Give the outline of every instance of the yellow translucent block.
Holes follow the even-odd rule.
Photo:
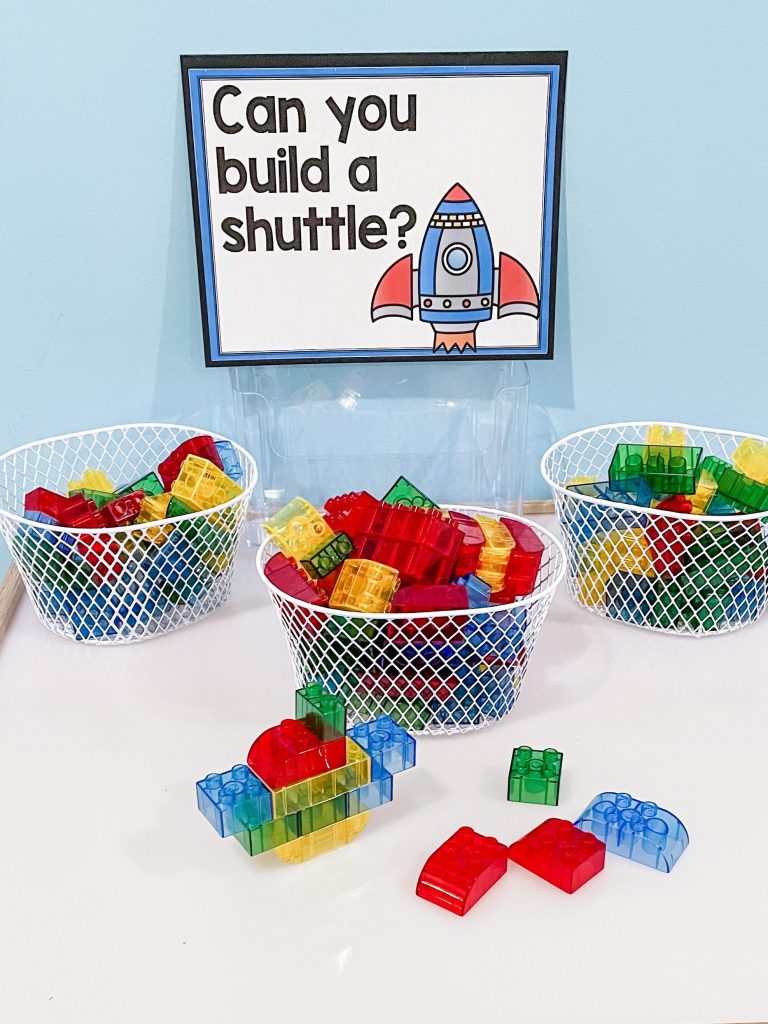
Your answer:
[[[163,493],[158,495],[147,495],[142,502],[136,523],[141,524],[166,519],[168,506],[173,495],[169,493]],[[149,541],[159,546],[163,544],[174,528],[173,524],[169,523],[163,526],[153,527],[137,535],[142,539]]]
[[[367,753],[356,743],[347,736],[346,741],[346,765],[328,772],[297,783],[291,786],[272,792],[273,814],[275,818],[285,816],[314,805],[320,804],[365,785],[371,781],[371,761]]]
[[[348,559],[343,564],[329,601],[330,607],[342,610],[366,612],[371,613],[386,612],[399,583],[399,574],[396,569],[367,559]]]
[[[591,484],[597,482],[598,478],[596,477],[581,476],[570,479],[565,486],[573,486]]]
[[[578,600],[583,604],[589,607],[602,607],[605,602],[605,588],[611,573],[584,572],[578,575]]]
[[[69,480],[68,487],[69,491],[84,489],[110,494],[114,494],[114,486],[106,475],[98,469],[87,468],[83,471],[82,480]]]
[[[733,453],[732,461],[741,472],[750,478],[762,484],[768,484],[768,446],[750,438],[745,438]]]
[[[692,512],[699,514],[704,514],[712,498],[718,489],[718,484],[714,477],[705,470],[702,470],[695,493],[689,497],[692,505]]]
[[[643,529],[635,528],[630,530],[622,531],[614,530],[592,539],[583,550],[580,563],[581,572],[609,576],[618,570],[636,575],[653,576],[652,559]]]
[[[334,534],[317,509],[303,498],[296,497],[263,524],[265,532],[286,556],[294,558],[297,562],[312,556],[326,543],[333,538]]]
[[[282,860],[288,863],[301,863],[321,854],[327,853],[351,842],[366,826],[371,812],[366,811],[275,848],[273,852]]]
[[[686,443],[686,433],[681,427],[670,427],[668,428],[661,424],[654,424],[647,429],[645,444],[650,445],[673,446],[684,446]]]
[[[491,586],[492,593],[500,591],[503,587],[505,575],[510,553],[515,546],[514,539],[504,525],[493,518],[477,514],[476,519],[482,529],[486,542],[481,551],[477,569],[475,573],[478,577]]]
[[[188,455],[183,462],[178,476],[171,488],[172,494],[194,511],[201,511],[226,502],[242,494],[243,490],[221,470],[208,460],[194,455]]]

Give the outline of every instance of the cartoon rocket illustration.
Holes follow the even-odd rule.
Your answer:
[[[372,299],[371,316],[374,321],[391,315],[413,319],[413,309],[418,307],[420,319],[432,325],[434,332],[433,352],[444,348],[446,352],[476,348],[475,332],[479,323],[492,319],[492,307],[496,306],[498,317],[518,314],[539,317],[539,296],[533,279],[521,262],[500,251],[498,267],[494,268],[493,249],[484,218],[471,197],[458,182],[446,193],[431,217],[422,242],[418,269],[413,268],[413,256],[409,254],[396,261],[380,278]]]

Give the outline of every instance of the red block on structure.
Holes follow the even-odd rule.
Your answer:
[[[684,520],[649,516],[649,520],[646,529],[646,536],[651,553],[653,568],[657,575],[678,574],[684,565],[687,546],[695,539],[692,524]],[[656,505],[657,510],[684,513],[692,512],[692,502],[684,495],[673,495]]]
[[[580,830],[569,821],[550,817],[521,839],[510,845],[508,853],[509,859],[569,894],[573,893],[604,868],[606,845],[594,835]]]
[[[354,540],[356,557],[379,562],[397,569],[400,575],[401,585],[449,583],[454,576],[457,559],[462,543],[462,534],[456,523],[449,519],[443,519],[440,509],[424,509],[378,503],[364,509]]]
[[[365,491],[348,493],[330,498],[325,503],[324,507],[325,519],[329,526],[335,533],[345,532],[352,537],[359,527],[359,522],[364,510],[378,504],[377,499]]]
[[[465,610],[470,606],[466,586],[457,584],[415,585],[402,588],[393,596],[392,613],[410,613],[441,611]],[[402,643],[448,643],[460,636],[467,621],[467,616],[457,616],[450,618],[417,618],[388,623],[388,636]]]
[[[48,516],[60,523],[60,517],[68,499],[57,493],[41,487],[29,492],[25,495],[24,508],[26,512],[38,512]]]
[[[420,873],[416,889],[417,895],[460,916],[466,914],[472,907],[507,871],[507,848],[494,838],[482,836],[467,826],[461,828],[429,857]]]
[[[254,742],[248,753],[247,764],[265,785],[274,790],[283,788],[342,766],[346,763],[346,740],[344,736],[323,742],[300,721],[293,719],[288,719],[262,733]]]
[[[264,564],[264,573],[271,584],[284,593],[296,599],[309,603],[323,606],[327,605],[327,596],[319,591],[303,575],[293,560],[280,553],[276,553]]]
[[[200,435],[188,439],[176,447],[158,467],[158,473],[162,479],[165,491],[170,491],[172,485],[178,476],[184,459],[190,454],[205,458],[223,471],[223,465],[218,451],[215,446],[213,439],[210,435]]]
[[[145,494],[141,489],[117,498],[103,505],[100,511],[106,525],[110,527],[122,526],[131,523],[138,517]]]
[[[508,603],[533,592],[540,568],[544,550],[544,544],[533,529],[526,524],[502,517],[501,522],[513,537],[515,546],[510,553],[505,574],[503,589],[492,594],[491,599],[492,603]]]
[[[474,573],[478,565],[481,550],[485,543],[485,536],[479,523],[472,517],[464,513],[453,511],[449,511],[449,519],[456,523],[463,535],[462,542],[458,557],[454,575],[458,577]]]

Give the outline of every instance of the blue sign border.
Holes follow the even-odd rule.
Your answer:
[[[206,366],[222,366],[369,361],[432,361],[436,359],[552,359],[554,354],[554,325],[562,133],[567,52],[441,54],[384,54],[216,56],[181,56],[181,62],[198,263],[198,271]],[[550,78],[547,133],[538,345],[524,348],[487,348],[471,353],[433,353],[426,349],[339,349],[254,353],[223,353],[220,348],[217,299],[200,85],[205,80],[242,78],[389,77],[410,76],[544,75]]]

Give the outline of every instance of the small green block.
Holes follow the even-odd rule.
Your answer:
[[[768,511],[768,485],[762,484],[729,467],[722,474],[718,483],[718,493],[727,499],[737,508],[745,512],[757,512]]]
[[[725,470],[734,468],[729,463],[715,456],[706,456],[702,461],[701,466],[702,472],[707,472],[718,484]]]
[[[96,504],[97,508],[100,509],[106,504],[114,499],[117,495],[114,493],[97,491],[83,488],[71,490],[68,493],[70,497],[79,494],[92,501]]]
[[[552,748],[532,750],[528,745],[514,748],[509,770],[507,799],[510,801],[554,806],[558,804],[563,754]]]
[[[405,478],[401,475],[382,500],[383,503],[424,509],[438,508],[439,506]]]
[[[179,499],[174,496],[171,498],[166,511],[166,518],[173,518],[191,514],[194,510],[189,507]]]
[[[303,809],[298,812],[300,836],[306,835],[344,820],[348,815],[347,793],[344,793],[318,804],[312,805]]]
[[[116,493],[118,497],[126,495],[138,490],[144,491],[145,495],[157,495],[164,492],[164,485],[155,472],[149,472],[131,484],[125,485],[118,489]]]
[[[353,545],[351,539],[346,533],[340,532],[333,537],[309,558],[301,560],[301,564],[311,578],[316,579],[324,578],[340,565],[353,552]]]
[[[323,742],[346,735],[346,709],[343,699],[338,695],[327,692],[320,683],[315,683],[296,691],[295,714],[296,719],[303,721],[307,728]]]

